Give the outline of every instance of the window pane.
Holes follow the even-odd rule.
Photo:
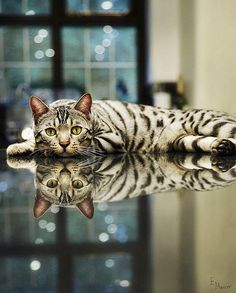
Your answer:
[[[1,265],[0,284],[0,292],[57,292],[57,283],[58,265],[56,259],[53,257],[41,257],[36,256],[34,257],[4,257],[0,258]]]
[[[132,268],[132,257],[128,254],[123,253],[121,254],[115,254],[99,255],[91,255],[83,257],[79,257],[75,258],[74,263],[74,288],[73,292],[104,292],[129,293],[134,292],[132,284],[133,275]]]
[[[95,205],[95,215],[93,220],[89,220],[83,215],[81,215],[79,211],[67,209],[68,218],[67,225],[68,241],[73,243],[88,242],[97,243],[112,242],[116,242],[123,243],[131,241],[136,241],[138,238],[138,199],[130,199],[126,201],[126,208],[124,209],[123,203],[119,202],[110,203],[104,202],[99,203]]]
[[[64,69],[64,84],[66,88],[74,87],[80,95],[84,91],[91,92],[95,98],[103,98],[123,100],[133,102],[137,102],[137,81],[136,66],[137,62],[136,41],[136,30],[133,28],[120,28],[107,25],[103,27],[83,28],[72,28],[70,27],[64,28],[62,32]]]
[[[40,14],[47,14],[50,12],[50,8],[51,0],[45,0],[41,1],[35,0],[0,0],[0,13],[3,14],[10,14],[8,15],[17,14],[31,15]]]
[[[99,93],[99,96],[96,96],[95,94],[95,98],[109,98],[109,69],[98,69],[92,68],[91,71],[91,93]]]
[[[125,101],[132,102],[136,102],[138,101],[134,98],[137,97],[137,79],[136,72],[131,69],[116,69],[115,77],[116,83],[116,91],[117,95],[116,98]]]
[[[2,32],[2,36],[3,42],[2,41],[3,49],[3,55],[4,61],[22,61],[23,59],[23,30],[20,28],[4,28]]]
[[[68,13],[73,14],[75,13],[82,14],[125,14],[129,13],[130,9],[130,0],[78,0],[67,0],[67,9]]]
[[[38,86],[43,87],[51,85],[52,77],[51,70],[53,57],[55,52],[51,47],[51,31],[47,28],[23,28],[18,27],[8,28],[2,27],[0,30],[0,42],[1,46],[0,55],[0,66],[1,70],[0,75],[0,88],[5,83],[5,90],[1,89],[1,98],[8,97],[14,92],[19,84],[25,83],[34,88],[36,83]]]
[[[82,95],[83,92],[84,94],[85,89],[84,88],[85,80],[84,71],[83,69],[79,69],[75,68],[76,69],[70,68],[65,68],[64,74],[65,78],[65,82],[67,86],[68,87],[73,89],[74,88],[78,88]]]
[[[64,61],[68,62],[70,61],[74,62],[75,61],[84,61],[86,48],[86,45],[84,33],[84,29],[78,28],[64,28],[63,31],[63,50],[64,56],[63,54]]]

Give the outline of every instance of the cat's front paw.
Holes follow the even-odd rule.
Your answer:
[[[9,145],[7,148],[6,153],[7,151],[7,156],[16,156],[22,154],[22,150],[19,146],[19,144],[11,144],[13,145]]]
[[[219,139],[215,141],[212,146],[212,153],[215,155],[227,155],[236,154],[236,146],[231,140],[227,139]]]
[[[17,156],[26,155],[32,153],[34,151],[34,147],[35,145],[33,141],[25,141],[27,142],[17,143],[9,145],[6,151],[7,152],[7,156]]]

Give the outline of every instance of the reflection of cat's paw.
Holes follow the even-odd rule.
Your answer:
[[[219,139],[214,142],[212,146],[212,153],[215,155],[226,155],[235,154],[236,152],[236,147],[235,145],[231,140],[227,139]]]
[[[217,155],[212,155],[211,158],[211,162],[213,169],[214,169],[219,172],[226,172],[236,166],[236,158],[235,156],[231,157],[223,156],[222,157]]]
[[[31,170],[36,167],[36,162],[33,158],[24,156],[25,157],[10,156],[8,157],[7,158],[7,164],[10,168],[17,169],[27,169]]]

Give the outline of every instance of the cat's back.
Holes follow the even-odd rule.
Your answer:
[[[118,114],[124,116],[128,113],[130,116],[134,117],[134,114],[139,114],[144,115],[146,114],[150,116],[159,114],[166,114],[171,112],[171,110],[167,109],[162,109],[160,108],[147,105],[131,103],[114,100],[94,100],[93,103],[93,108],[94,110],[98,109],[102,110],[103,108],[107,113],[108,111],[111,115],[115,113],[120,113]]]

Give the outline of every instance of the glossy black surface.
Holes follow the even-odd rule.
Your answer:
[[[153,177],[158,178],[155,192],[142,196],[144,187],[132,198],[120,200],[126,189],[117,190],[117,200],[103,201],[98,195],[98,189],[101,194],[117,187],[115,179],[108,188],[93,189],[89,194],[94,200],[94,216],[89,219],[75,207],[58,207],[50,204],[48,211],[37,219],[33,216],[33,208],[35,204],[35,194],[34,175],[27,169],[20,169],[29,158],[18,161],[17,170],[14,162],[6,162],[5,151],[0,152],[0,234],[0,292],[120,292],[150,293],[163,292],[236,292],[235,274],[236,270],[236,239],[235,235],[236,221],[236,193],[234,159],[212,161],[213,169],[202,169],[203,171],[186,172],[183,181],[183,168],[174,169],[175,164],[184,160],[174,155],[168,158],[168,162],[161,160],[157,157],[153,160]],[[149,171],[150,165],[145,158],[134,156],[124,160],[126,168],[122,168],[124,161],[119,161],[117,157],[105,162],[110,169],[115,165],[110,163],[116,159],[117,168],[120,172],[116,179],[124,178],[130,195],[136,186],[132,173],[127,173],[131,164],[135,165],[138,175],[144,178]],[[97,162],[92,162],[90,171],[79,168],[83,176],[93,175],[93,179],[99,175],[106,179],[113,172],[104,171]],[[180,187],[176,191],[172,184],[164,189],[160,171],[169,179],[177,178],[179,173],[182,177]],[[38,174],[43,166],[48,168],[44,174],[54,167],[55,161],[41,159],[36,162]],[[193,179],[193,174],[209,189],[214,189],[209,191],[204,190],[203,185],[185,184]],[[62,160],[64,168],[62,174],[69,168],[68,161]],[[201,191],[193,191],[197,186],[201,187]],[[201,176],[206,173],[203,181]],[[40,187],[36,183],[36,189]]]

